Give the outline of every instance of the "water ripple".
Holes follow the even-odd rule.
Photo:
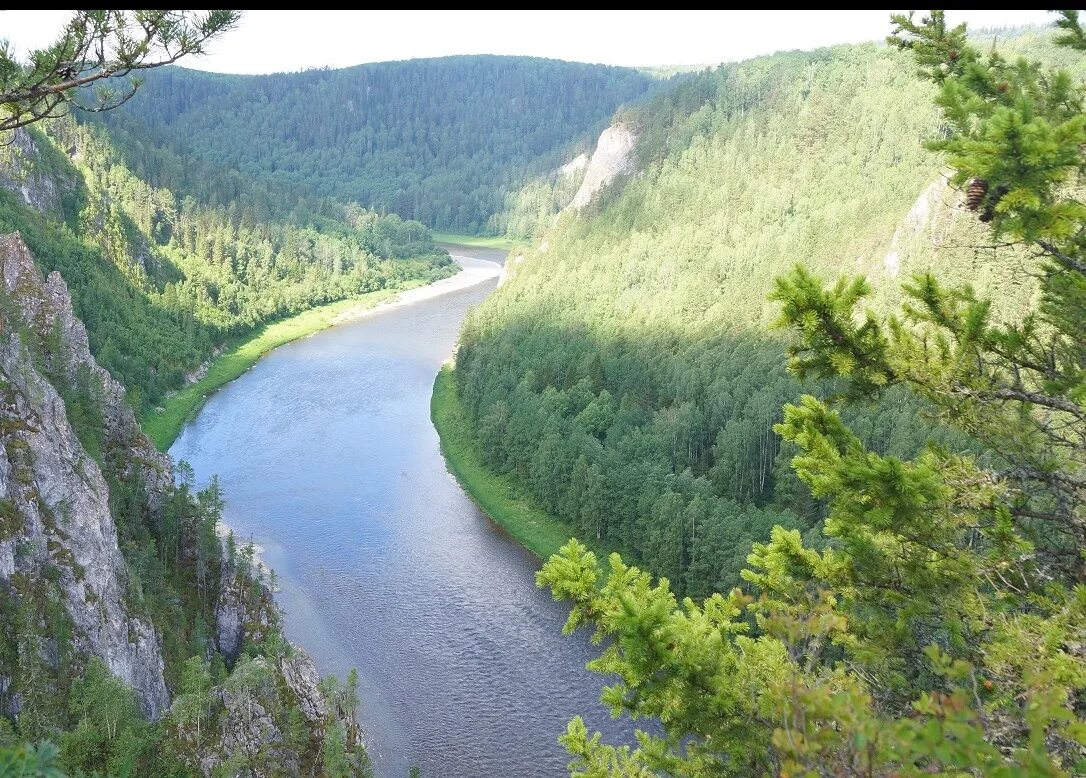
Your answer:
[[[447,473],[429,417],[429,395],[439,365],[449,354],[466,311],[492,290],[492,280],[481,285],[376,314],[279,349],[213,398],[171,449],[176,459],[188,459],[202,482],[219,473],[228,501],[226,520],[240,537],[258,541],[279,576],[288,636],[308,648],[323,671],[342,673],[355,666],[360,672],[362,729],[380,778],[403,778],[413,763],[429,778],[565,775],[566,756],[555,740],[576,713],[612,737],[629,737],[629,727],[613,722],[597,700],[602,681],[583,668],[596,652],[584,636],[562,637],[566,611],[533,585],[538,562],[483,517]]]

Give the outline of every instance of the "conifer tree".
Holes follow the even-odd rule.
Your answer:
[[[230,10],[213,10],[202,13],[184,10],[113,10],[77,10],[52,45],[31,52],[26,62],[20,61],[6,41],[0,43],[0,133],[16,129],[46,119],[65,115],[70,107],[93,112],[110,110],[128,100],[140,85],[133,73],[175,63],[187,55],[203,53],[208,42],[234,26],[240,17],[238,12]]]

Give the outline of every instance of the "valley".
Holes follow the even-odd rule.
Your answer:
[[[583,669],[593,650],[584,635],[573,641],[560,635],[565,610],[533,585],[538,561],[479,511],[447,471],[429,415],[430,391],[440,364],[450,355],[464,314],[491,292],[500,267],[453,246],[453,257],[464,264],[464,286],[370,315],[280,347],[210,399],[169,450],[175,460],[191,463],[199,486],[217,474],[227,503],[224,519],[238,537],[260,546],[264,560],[276,571],[288,637],[306,646],[323,671],[341,674],[358,667],[362,731],[378,776],[403,776],[415,764],[427,775],[557,775],[567,760],[553,736],[576,711],[592,711],[590,721],[613,736],[630,739],[631,729],[613,721],[596,699],[601,684]]]
[[[627,12],[590,31],[566,11],[470,16],[504,31],[498,56],[453,16],[354,11],[71,11],[59,36],[42,43],[43,19],[0,10],[0,33],[21,32],[29,42],[0,45],[0,776],[265,778],[656,777],[965,775],[1052,778],[1082,774],[1086,763],[1086,224],[1086,31],[1076,11],[897,14],[874,25],[864,12]],[[264,56],[276,39],[283,72],[193,70],[230,52]],[[319,50],[315,19],[356,33],[360,54]],[[403,59],[366,61],[376,33],[395,41]],[[681,18],[717,26],[669,40],[657,34]],[[798,23],[826,46],[782,47]],[[534,19],[531,40],[509,22]],[[319,63],[291,72],[295,55]]]

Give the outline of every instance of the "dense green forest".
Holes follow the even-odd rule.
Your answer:
[[[1086,39],[1077,11],[1061,11],[1053,40],[1078,63],[1073,71],[968,41],[965,26],[950,27],[939,10],[922,17],[895,15],[889,41],[933,88],[927,99],[940,108],[941,123],[919,138],[904,138],[903,152],[920,145],[943,156],[950,185],[962,194],[958,216],[981,227],[986,262],[1030,274],[1034,304],[1017,306],[1014,286],[960,283],[956,258],[943,252],[901,282],[902,305],[889,305],[875,287],[881,282],[843,240],[840,266],[813,271],[807,257],[778,275],[768,296],[788,339],[789,368],[800,379],[828,381],[835,393],[790,401],[773,431],[792,447],[791,470],[827,508],[818,538],[780,527],[750,550],[739,589],[680,602],[670,582],[610,555],[608,578],[601,578],[598,557],[574,539],[547,562],[536,581],[573,606],[565,631],[587,626],[604,649],[589,667],[613,679],[601,696],[615,715],[659,720],[660,730],[639,732],[637,747],[605,743],[576,717],[563,737],[575,776],[901,775],[1082,776],[1086,743],[1082,701],[1086,686],[1084,567],[1086,536],[1086,210],[1081,200],[1086,143],[1086,86],[1081,78]],[[963,435],[962,440],[933,439],[903,458],[857,425],[880,416],[901,391],[923,398],[932,420]]]
[[[77,312],[87,326],[97,359],[128,388],[131,402],[139,411],[153,406],[229,338],[244,335],[262,323],[323,303],[412,281],[436,279],[454,272],[447,254],[433,244],[428,229],[419,223],[325,201],[272,218],[241,200],[219,208],[147,183],[126,166],[103,128],[62,120],[53,121],[45,130],[0,150],[14,184],[7,190],[0,188],[0,232],[19,230],[45,270],[59,270],[72,292]],[[21,188],[43,194],[40,211],[25,205],[17,191]]]
[[[0,150],[0,233],[19,229],[44,269],[62,271],[98,360],[123,382],[136,409],[152,408],[219,347],[266,322],[329,301],[451,273],[428,228],[542,236],[510,262],[507,281],[466,321],[453,375],[458,428],[489,469],[511,480],[593,547],[623,550],[603,561],[575,538],[545,564],[536,581],[573,606],[566,629],[593,628],[603,654],[589,666],[612,679],[602,696],[615,714],[653,720],[634,746],[609,746],[576,718],[563,738],[577,776],[872,775],[1060,776],[1086,773],[1086,591],[1086,230],[1081,197],[1086,145],[1085,32],[1067,11],[1058,35],[1029,33],[980,48],[936,13],[920,22],[897,16],[891,46],[864,45],[776,55],[705,71],[658,88],[636,71],[520,58],[464,57],[252,77],[160,70],[131,102],[99,119],[44,122]],[[0,320],[58,392],[84,451],[78,468],[102,467],[125,569],[126,608],[157,627],[173,706],[159,722],[147,722],[135,694],[98,662],[76,655],[59,582],[84,574],[48,527],[41,577],[0,586],[0,674],[20,692],[18,721],[0,717],[0,773],[56,762],[70,774],[188,774],[200,768],[213,736],[240,728],[232,710],[263,710],[279,738],[248,753],[234,746],[223,772],[365,774],[354,679],[324,683],[329,706],[314,729],[282,673],[293,656],[251,555],[214,534],[224,506],[217,485],[196,493],[187,470],[155,496],[147,493],[137,456],[111,442],[98,393],[59,367],[59,331],[33,331],[5,297]],[[636,134],[632,169],[581,210],[563,210],[580,180],[559,170],[609,119]],[[215,649],[216,595],[232,588],[259,617],[237,658]],[[34,427],[5,404],[5,456],[18,464]],[[0,541],[21,531],[8,499],[0,507]]]
[[[973,221],[961,218],[956,191],[945,184],[937,157],[920,143],[940,126],[930,86],[917,80],[907,56],[873,45],[777,55],[706,72],[617,117],[640,136],[634,151],[638,174],[579,214],[566,212],[541,244],[512,265],[512,278],[468,319],[455,369],[459,390],[488,464],[496,471],[512,473],[550,510],[584,534],[635,552],[648,569],[668,578],[675,590],[701,596],[736,585],[753,541],[767,540],[773,525],[796,528],[813,538],[826,511],[787,466],[795,450],[774,432],[783,405],[801,394],[801,382],[786,369],[785,338],[771,328],[778,308],[766,299],[775,277],[799,261],[825,275],[850,270],[867,273],[877,290],[876,307],[900,300],[899,281],[915,270],[936,266],[943,277],[994,291],[1004,312],[1027,305],[1033,285],[1013,252],[993,252]],[[845,419],[878,453],[909,457],[931,439],[967,445],[961,434],[937,429],[924,419],[924,400],[898,387],[877,403],[846,410]],[[806,391],[832,391],[832,381]]]
[[[506,209],[506,198],[532,174],[560,164],[560,154],[577,140],[591,141],[617,107],[640,99],[657,81],[636,70],[522,57],[471,56],[362,65],[352,68],[259,76],[220,75],[174,68],[152,74],[136,97],[103,119],[122,141],[126,163],[148,182],[193,196],[202,202],[226,205],[252,183],[296,190],[311,197],[329,196],[460,233],[505,232],[499,214]],[[227,179],[207,180],[190,158],[239,171]],[[173,164],[178,153],[187,163]]]

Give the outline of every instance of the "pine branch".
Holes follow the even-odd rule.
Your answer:
[[[92,84],[128,78],[135,71],[148,70],[174,64],[186,55],[203,53],[206,43],[237,24],[239,12],[226,10],[211,10],[202,15],[191,11],[157,10],[79,11],[66,28],[63,37],[51,47],[30,54],[30,65],[23,66],[13,60],[9,50],[0,51],[0,105],[7,112],[0,120],[0,132],[14,130],[45,119],[61,116],[69,105],[81,110],[96,112],[112,110],[131,98],[140,84],[132,80],[119,96],[112,92],[102,93],[97,104],[82,105],[75,98]]]

